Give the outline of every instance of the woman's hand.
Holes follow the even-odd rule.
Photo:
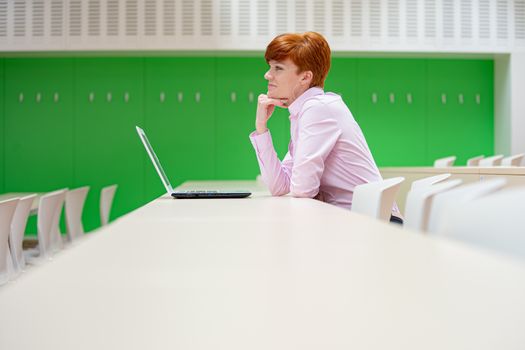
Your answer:
[[[255,125],[257,134],[261,134],[267,131],[267,123],[274,111],[276,106],[285,107],[287,106],[283,100],[279,99],[270,98],[265,94],[260,94],[258,97],[258,102],[256,116],[256,121]]]

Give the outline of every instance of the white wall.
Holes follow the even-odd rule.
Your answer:
[[[525,153],[525,53],[513,53],[509,55],[496,56],[495,61],[495,84],[494,88],[495,96],[495,153],[500,154],[508,155],[520,153]]]

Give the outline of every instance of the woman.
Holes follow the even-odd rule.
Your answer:
[[[255,149],[262,177],[273,196],[279,196],[289,193],[296,197],[315,198],[345,208],[351,209],[354,186],[361,184],[381,180],[382,178],[360,128],[340,96],[323,91],[325,79],[329,71],[331,55],[328,43],[319,33],[308,32],[301,34],[285,34],[277,36],[266,48],[265,58],[270,68],[263,77],[268,81],[268,93],[259,95],[255,122],[256,130],[249,136]],[[282,162],[278,158],[273,146],[270,132],[267,128],[267,123],[276,106],[288,109],[290,113],[291,131],[291,139],[288,152]],[[399,213],[395,207],[392,221],[399,222]]]

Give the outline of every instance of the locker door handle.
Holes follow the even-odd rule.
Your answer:
[[[479,106],[480,102],[480,94],[478,94],[480,93],[476,94],[476,102]]]
[[[408,93],[406,97],[407,98],[407,102],[408,104],[412,104],[412,94],[410,93]]]
[[[36,95],[36,102],[39,103],[41,102],[42,96],[40,92],[39,91]]]
[[[464,102],[464,98],[463,94],[460,93],[458,96],[458,100],[459,104],[463,104]]]
[[[113,93],[109,92],[107,94],[107,102],[111,102],[112,100],[112,94]]]
[[[248,95],[248,99],[250,103],[252,103],[254,99],[254,93],[250,91]]]
[[[92,103],[94,100],[95,96],[93,92],[90,92],[89,95],[88,99],[90,100],[88,101]]]
[[[165,94],[166,93],[162,92],[160,94],[160,101],[162,104],[165,100]]]
[[[395,97],[394,93],[390,93],[389,98],[391,104],[395,103]]]
[[[19,101],[21,104],[24,100],[24,94],[23,93],[19,93]]]
[[[376,93],[372,93],[371,100],[372,98],[372,103],[376,104],[377,102],[377,95]]]
[[[130,94],[127,92],[125,92],[124,96],[124,100],[127,104],[128,103],[130,98]]]
[[[195,95],[195,100],[198,104],[200,102],[201,96],[200,92],[196,92]]]
[[[446,104],[447,102],[447,98],[446,94],[442,93],[441,96],[441,100],[442,104]]]
[[[60,93],[56,92],[54,94],[54,101],[56,104],[59,100],[59,94]]]
[[[178,101],[181,103],[183,100],[183,94],[182,92],[178,92]]]
[[[230,95],[231,99],[231,102],[236,102],[236,94],[235,92],[231,92],[231,97]]]

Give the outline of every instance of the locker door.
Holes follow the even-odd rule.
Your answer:
[[[186,180],[194,180],[213,179],[215,175],[215,64],[215,58],[182,58],[145,58],[145,70],[146,107],[144,128],[173,186],[177,186]],[[165,191],[151,163],[143,150],[146,166],[145,170],[146,178],[146,192],[148,199],[153,199]]]
[[[259,172],[259,168],[254,150],[249,139],[249,134],[255,130],[255,118],[258,94],[267,92],[267,81],[263,78],[267,65],[263,58],[217,58],[217,124],[216,129],[217,141],[217,179],[254,179]],[[271,131],[277,153],[282,158],[286,152],[289,138],[289,123],[287,110],[278,108],[270,120],[268,126]]]
[[[19,58],[15,59],[6,59],[5,84],[6,91],[5,138],[5,190],[10,191],[51,191],[72,185],[73,166],[72,161],[73,130],[72,111],[72,60],[67,58],[62,59],[34,58],[26,59]]]
[[[444,156],[457,155],[456,165],[464,165],[468,158],[481,154],[488,156],[493,154],[494,150],[493,121],[493,71],[492,60],[439,60],[429,60],[428,67],[428,91],[429,127],[428,134],[429,162]]]
[[[335,57],[337,58],[332,58],[331,67],[327,78],[325,82],[325,92],[333,92],[341,95],[344,101],[351,111],[356,121],[359,116],[358,103],[357,61],[357,59],[353,58]]]
[[[122,215],[143,204],[144,194],[144,150],[135,130],[135,125],[143,125],[143,58],[79,58],[74,61],[76,65],[75,76],[75,186],[90,185],[91,189],[84,211],[84,225],[86,230],[91,230],[100,225],[99,208],[99,199],[101,187],[113,184],[119,184],[111,213],[112,218]]]
[[[426,157],[425,141],[426,135],[425,102],[425,62],[421,60],[397,59],[360,59],[358,63],[359,89],[359,118],[357,118],[378,166],[396,166],[419,165],[424,164]]]

